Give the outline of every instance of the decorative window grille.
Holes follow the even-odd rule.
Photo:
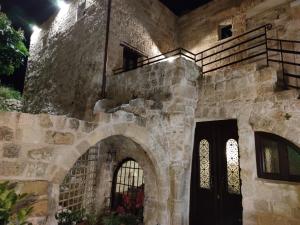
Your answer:
[[[200,187],[206,189],[210,189],[210,161],[209,142],[205,139],[204,139],[200,141],[199,148],[199,153],[200,171]]]
[[[137,162],[131,159],[122,162],[120,166],[117,169],[115,173],[113,189],[112,196],[112,210],[118,209],[118,207],[122,207],[126,208],[124,201],[125,196],[128,202],[132,205],[137,206],[130,209],[130,213],[134,213],[135,214],[140,213],[141,209],[143,209],[144,189],[144,174],[142,169]]]
[[[95,147],[92,147],[83,155],[78,159],[70,171],[69,171],[60,187],[59,205],[60,205],[62,209],[68,209],[74,211],[84,209],[89,212],[93,212],[94,208],[94,203],[96,195],[96,174],[99,156],[99,148]]]
[[[237,141],[233,139],[229,139],[226,144],[226,148],[227,168],[227,172],[228,192],[232,194],[240,194],[240,175],[239,158],[239,154],[238,145]]]

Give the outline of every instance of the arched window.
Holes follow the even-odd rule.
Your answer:
[[[112,191],[112,210],[135,214],[141,217],[143,216],[144,192],[144,174],[142,169],[137,162],[132,159],[127,159],[120,164],[116,170],[114,176]]]
[[[294,144],[287,140],[279,136],[273,134],[262,132],[255,132],[256,151],[257,163],[258,177],[267,179],[271,179],[289,181],[300,181],[300,148]]]

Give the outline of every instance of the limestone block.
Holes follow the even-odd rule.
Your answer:
[[[0,126],[0,141],[9,141],[13,140],[14,136],[14,133],[12,129],[6,126]]]
[[[73,134],[68,132],[64,133],[65,132],[48,131],[47,130],[45,138],[45,142],[49,144],[64,145],[72,145],[74,142],[75,138]]]
[[[95,105],[94,108],[93,113],[96,114],[100,112],[105,112],[110,109],[114,108],[116,106],[116,102],[114,100],[108,99],[101,99],[103,100],[98,100]]]
[[[44,148],[33,149],[29,150],[27,154],[29,159],[36,160],[43,160],[50,161],[53,157],[54,149],[51,147],[42,147]]]
[[[51,120],[49,115],[47,114],[43,114],[39,115],[39,125],[44,128],[48,128],[53,127],[53,124]]]
[[[36,202],[32,207],[33,207],[33,212],[32,210],[31,216],[37,217],[40,216],[47,216],[48,214],[48,201],[46,198],[45,200],[41,200]]]
[[[87,141],[83,141],[79,143],[76,147],[76,148],[80,154],[83,154],[91,147],[89,142]]]
[[[90,133],[96,129],[98,125],[97,123],[85,122],[83,124],[82,131],[86,133]]]
[[[23,162],[15,162],[1,161],[0,166],[0,176],[3,176],[7,177],[12,176],[19,176],[23,173],[26,166],[27,165]]]
[[[77,130],[78,129],[80,124],[78,119],[77,119],[72,118],[68,120],[69,122],[69,128],[75,130]]]
[[[19,157],[19,153],[21,149],[21,146],[20,146],[16,144],[11,143],[7,144],[4,144],[3,149],[3,157],[10,158],[17,158]]]
[[[36,178],[43,178],[46,174],[48,166],[48,164],[47,163],[37,162],[29,162],[27,165],[26,175],[27,177]]]
[[[25,182],[21,182],[19,186],[21,192],[24,193],[32,193],[39,196],[45,195],[46,197],[48,194],[48,187],[49,183],[46,181],[23,181]]]

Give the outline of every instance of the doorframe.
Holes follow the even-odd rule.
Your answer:
[[[228,120],[236,120],[237,122],[237,131],[238,137],[240,137],[239,126],[239,118],[235,117],[215,117],[217,118],[211,117],[213,118],[194,118],[194,122],[192,128],[192,143],[190,164],[189,181],[189,187],[191,186],[192,176],[192,169],[193,155],[195,140],[196,127],[197,123],[206,122],[214,122]],[[243,194],[242,187],[243,181],[241,176],[242,172],[241,164],[240,143],[240,138],[238,138],[239,156],[240,177],[240,179],[241,185],[240,190],[242,198],[242,214],[243,224],[244,222],[244,215],[245,209],[243,203]],[[191,188],[188,188],[188,224],[190,224],[190,209],[191,201],[190,203],[191,192]]]

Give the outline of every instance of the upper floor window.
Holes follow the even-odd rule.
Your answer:
[[[232,29],[232,25],[220,25],[219,28],[219,40],[221,40],[231,37],[233,34]]]
[[[78,20],[84,16],[86,11],[86,0],[79,0],[77,10],[77,20]]]
[[[123,48],[123,69],[126,70],[130,70],[138,67],[138,63],[146,57],[143,53],[128,44],[122,43],[121,45]]]
[[[256,150],[258,177],[269,179],[281,180],[288,181],[300,181],[300,148],[295,145],[287,140],[279,136],[273,134],[261,132],[256,132],[255,134]]]

